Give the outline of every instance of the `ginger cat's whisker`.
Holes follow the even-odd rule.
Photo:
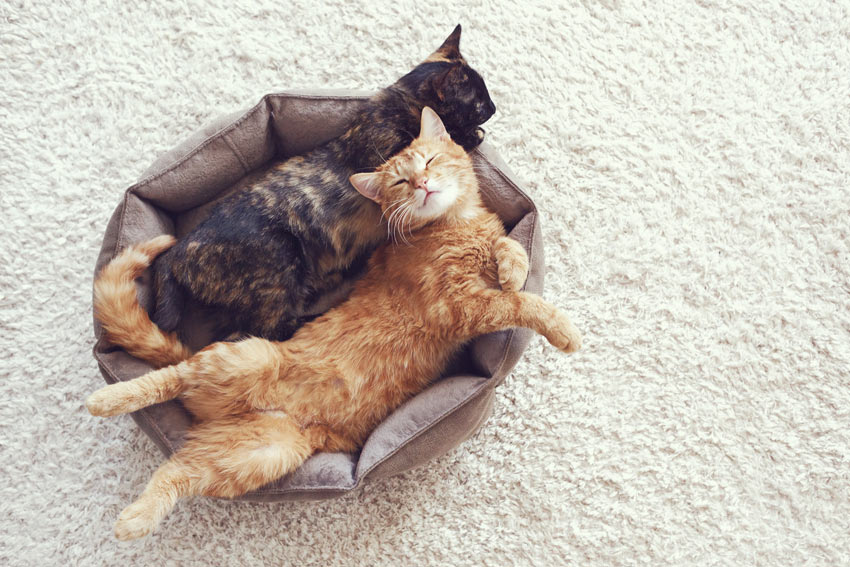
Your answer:
[[[410,246],[410,243],[408,239],[405,234],[405,228],[410,226],[408,222],[412,214],[413,203],[408,202],[405,206],[404,210],[399,220],[399,231],[402,241],[406,246]]]
[[[392,234],[392,238],[393,242],[397,244],[397,237],[399,237],[399,220],[405,208],[406,204],[406,199],[402,199],[402,203],[398,205],[394,211],[390,216],[388,220],[388,224],[391,230]]]

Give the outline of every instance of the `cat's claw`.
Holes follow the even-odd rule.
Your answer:
[[[138,500],[124,509],[115,524],[114,529],[114,534],[117,539],[126,541],[143,537],[151,533],[158,523],[154,516],[154,512],[151,505],[142,500]]]

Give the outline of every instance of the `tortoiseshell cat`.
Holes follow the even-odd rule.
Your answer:
[[[367,272],[346,301],[300,328],[289,341],[275,342],[259,338],[215,343],[178,364],[154,371],[136,379],[107,386],[88,397],[87,406],[92,415],[113,416],[179,397],[196,419],[186,444],[156,471],[140,498],[122,512],[115,526],[116,537],[130,539],[148,534],[180,498],[195,495],[236,497],[292,471],[315,451],[354,451],[362,446],[371,430],[399,405],[438,377],[453,354],[467,341],[479,335],[517,326],[533,328],[557,348],[571,353],[580,347],[581,336],[564,313],[535,295],[519,291],[527,277],[528,259],[522,246],[506,236],[501,220],[482,205],[472,163],[463,148],[451,141],[438,116],[427,107],[423,110],[421,134],[408,148],[382,166],[378,172],[352,175],[351,184],[395,219],[391,226],[409,241],[410,246],[382,245],[369,260]],[[157,351],[166,358],[177,345],[150,322],[138,303],[133,282],[155,255],[172,245],[173,238],[166,235],[124,251],[105,267],[95,284],[96,316],[102,321],[108,338],[138,356]],[[151,336],[144,342],[136,334],[141,327]]]
[[[480,126],[496,111],[483,80],[466,62],[459,51],[461,28],[459,24],[438,50],[394,84],[372,97],[342,135],[307,153],[279,163],[247,189],[218,204],[209,217],[153,263],[156,299],[153,320],[166,331],[177,329],[187,294],[215,312],[218,338],[237,332],[281,340],[289,337],[305,321],[304,314],[313,301],[339,286],[387,236],[380,224],[380,208],[354,191],[347,179],[354,173],[372,170],[413,141],[422,108],[427,105],[438,111],[453,138],[468,150],[478,145],[483,135]]]

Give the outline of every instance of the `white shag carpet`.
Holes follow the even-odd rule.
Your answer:
[[[385,3],[164,1],[153,2],[2,2],[0,15],[0,565],[766,565],[850,565],[850,23],[850,3],[813,0],[704,0],[469,3],[405,0]],[[253,105],[263,93],[294,87],[378,88],[390,83],[437,46],[458,21],[464,25],[462,51],[486,79],[499,111],[486,130],[542,211],[548,270],[545,296],[568,310],[585,334],[585,349],[569,358],[537,338],[498,394],[495,414],[475,437],[437,462],[331,502],[266,504],[236,503],[199,498],[181,503],[152,538],[125,544],[112,539],[112,522],[163,459],[129,417],[101,420],[86,415],[83,398],[103,383],[92,357],[90,292],[93,266],[105,225],[122,192],[155,157],[219,114]]]

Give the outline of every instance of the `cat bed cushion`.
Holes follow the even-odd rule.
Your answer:
[[[95,274],[124,247],[166,233],[181,237],[202,220],[217,200],[242,188],[271,161],[298,154],[342,133],[347,122],[358,112],[369,93],[319,91],[269,94],[249,110],[220,118],[156,160],[136,184],[127,189],[106,230]],[[390,476],[423,464],[459,445],[479,428],[491,412],[495,388],[513,368],[533,334],[528,329],[515,329],[484,336],[472,341],[444,377],[397,409],[373,431],[359,454],[316,453],[292,473],[241,498],[256,501],[322,499],[338,496],[354,489],[367,480]],[[533,202],[520,190],[509,169],[486,142],[472,152],[484,200],[503,220],[510,235],[524,246],[530,258],[530,272],[525,290],[536,293],[542,292],[544,267],[539,219]],[[168,456],[180,447],[191,421],[190,415],[177,400],[141,409],[131,415],[140,427]],[[129,380],[152,370],[149,365],[107,342],[96,322],[94,356],[107,383]],[[189,306],[181,329],[189,344],[198,349],[209,342],[210,336],[198,314]],[[140,301],[146,309],[154,307],[149,273],[137,282]]]

